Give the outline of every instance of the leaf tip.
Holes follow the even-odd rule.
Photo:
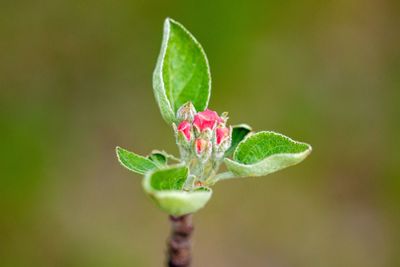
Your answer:
[[[167,24],[174,24],[182,26],[179,22],[175,20],[170,17],[166,17],[165,22]]]
[[[171,22],[172,21],[173,21],[170,17],[166,17],[166,19],[164,21],[164,28],[169,27],[169,26]]]
[[[116,154],[118,162],[119,162],[119,164],[126,168],[126,166],[121,158],[122,155],[120,154],[123,153],[125,150],[119,146],[116,146],[115,149]]]
[[[115,149],[116,154],[119,160],[121,160],[119,158],[119,154],[122,148],[120,146],[116,146]]]
[[[171,24],[178,26],[181,28],[182,28],[186,31],[187,31],[185,27],[182,24],[175,20],[169,17],[166,17],[165,21],[164,22],[164,28],[168,31],[171,26]]]
[[[123,148],[119,146],[116,146],[115,149],[115,151],[119,161],[121,161],[120,157],[122,153],[126,152],[128,151]]]

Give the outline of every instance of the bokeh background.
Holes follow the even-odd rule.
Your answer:
[[[232,124],[246,122],[258,130],[274,130],[313,145],[314,151],[302,164],[266,177],[227,181],[216,185],[212,201],[195,216],[196,229],[194,266],[266,266],[273,267],[348,266],[353,267],[400,266],[400,141],[400,87],[399,2],[364,0],[314,1],[223,1],[68,0],[20,1],[3,0],[0,4],[0,182],[0,267],[163,266],[164,246],[169,230],[168,218],[154,206],[141,191],[141,176],[130,173],[119,165],[114,154],[115,145],[120,145],[143,155],[156,148],[177,154],[172,131],[161,118],[152,93],[151,76],[160,47],[163,20],[169,16],[183,23],[201,42],[209,58],[213,79],[213,89],[210,107],[220,112],[229,111]]]

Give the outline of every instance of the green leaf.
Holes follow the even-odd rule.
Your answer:
[[[154,93],[162,115],[166,122],[170,124],[176,121],[176,112],[181,106],[189,101],[192,102],[197,111],[202,111],[207,107],[211,91],[211,82],[210,71],[207,59],[204,50],[192,34],[179,23],[171,19],[167,18],[164,24],[164,31],[161,49],[153,76],[153,85]]]
[[[153,172],[149,181],[150,188],[156,190],[182,190],[184,184],[187,178],[188,174],[188,168],[184,166],[175,166],[173,167]]]
[[[160,209],[174,216],[180,216],[185,214],[194,213],[205,205],[211,197],[212,193],[211,189],[203,187],[198,190],[192,191],[181,191],[187,178],[189,172],[187,166],[177,165],[174,166],[171,166],[165,169],[155,170],[146,174],[143,180],[143,187],[145,191],[154,201]]]
[[[162,167],[166,165],[167,165],[168,158],[167,160],[167,155],[161,151],[156,151],[156,150],[152,152],[148,157],[151,161],[155,163],[158,167]]]
[[[295,141],[281,134],[273,132],[265,131],[250,135],[241,142],[236,149],[233,156],[233,160],[226,158],[224,161],[229,171],[238,176],[263,176],[269,174],[298,163],[305,159],[311,152],[312,148],[308,144]]]
[[[252,129],[249,125],[245,124],[239,124],[241,125],[236,125],[232,127],[232,139],[230,148],[225,152],[225,157],[230,157],[233,153],[240,142],[250,133]]]
[[[152,161],[149,159],[124,149],[120,147],[116,147],[116,151],[118,159],[122,166],[123,166],[129,170],[140,174],[144,174],[148,171],[152,170],[156,168],[156,164]]]

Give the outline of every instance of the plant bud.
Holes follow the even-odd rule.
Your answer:
[[[191,102],[187,102],[187,103],[183,105],[178,109],[177,113],[177,117],[179,121],[183,121],[184,120],[190,122],[192,122],[196,113],[196,112],[195,108]]]
[[[224,141],[229,138],[230,134],[230,129],[225,126],[221,126],[223,127],[218,127],[216,130],[216,144],[219,145]]]
[[[202,138],[197,138],[195,141],[195,147],[196,155],[204,162],[208,160],[211,154],[212,150],[212,145],[210,141]]]
[[[224,123],[224,120],[218,116],[218,114],[214,111],[207,109],[205,111],[197,113],[194,117],[193,124],[200,133],[206,129],[208,129],[213,130],[217,123]]]
[[[196,139],[195,143],[196,149],[196,153],[199,155],[204,151],[206,150],[208,143],[208,141],[200,138],[199,138],[197,139]]]
[[[191,124],[187,121],[183,121],[178,125],[177,130],[178,134],[182,134],[185,137],[188,142],[190,142],[192,135],[191,128]]]

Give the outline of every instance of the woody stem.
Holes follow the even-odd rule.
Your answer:
[[[192,214],[187,214],[179,217],[169,216],[172,228],[171,229],[171,234],[169,238],[167,243],[168,249],[167,254],[168,260],[167,267],[190,267],[191,263],[191,239],[192,233],[194,229],[192,222]]]

